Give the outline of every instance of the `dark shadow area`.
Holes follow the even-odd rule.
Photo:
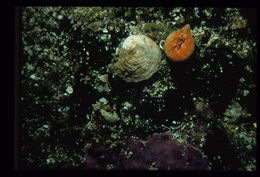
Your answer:
[[[210,162],[212,163],[212,170],[220,170],[222,171],[223,169],[228,170],[237,170],[241,165],[240,161],[237,159],[234,150],[229,141],[225,132],[213,125],[210,131],[206,137],[206,143],[204,147],[203,146],[203,150],[208,157]]]

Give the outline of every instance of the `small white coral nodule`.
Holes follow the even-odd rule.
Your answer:
[[[112,64],[112,69],[114,74],[117,75],[127,82],[138,82],[149,79],[154,73],[158,71],[161,60],[161,52],[159,47],[153,40],[146,36],[142,35],[131,35],[124,41],[121,48],[119,52],[119,58],[116,63]]]

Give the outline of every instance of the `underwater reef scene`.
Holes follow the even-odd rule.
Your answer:
[[[49,168],[97,169],[110,170],[116,169],[135,170],[159,170],[256,171],[256,57],[256,21],[253,16],[254,9],[232,8],[189,8],[175,7],[171,8],[133,7],[22,7],[20,29],[21,57],[19,61],[19,103],[18,165],[20,169]]]

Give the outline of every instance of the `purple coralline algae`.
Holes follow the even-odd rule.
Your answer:
[[[209,164],[207,156],[203,155],[201,151],[197,148],[184,142],[185,143],[180,143],[173,138],[173,133],[168,132],[161,134],[155,134],[150,138],[147,141],[137,140],[133,138],[128,138],[123,144],[123,148],[125,152],[123,155],[116,157],[108,153],[104,146],[95,147],[91,147],[87,149],[86,158],[87,159],[86,166],[87,169],[119,169],[148,170],[146,169],[155,170],[210,170]]]

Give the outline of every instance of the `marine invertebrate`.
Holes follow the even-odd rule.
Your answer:
[[[193,53],[195,46],[194,40],[190,32],[190,25],[188,24],[182,28],[169,34],[164,43],[164,51],[167,57],[173,61],[181,61],[185,60]]]
[[[197,148],[190,145],[186,143],[178,143],[173,137],[173,133],[168,132],[161,134],[155,134],[150,138],[147,141],[137,140],[133,138],[129,138],[123,142],[123,147],[125,152],[124,155],[116,157],[108,153],[108,152],[103,146],[99,147],[92,148],[88,148],[86,154],[87,163],[86,164],[86,168],[92,168],[105,169],[109,165],[116,169],[153,169],[176,170],[209,170],[209,164],[207,156],[204,156],[201,151]]]
[[[154,41],[148,37],[143,35],[132,35],[126,38],[121,47],[119,53],[119,59],[110,67],[113,71],[114,75],[117,75],[127,82],[138,82],[149,79],[154,73],[158,71],[161,59],[161,52],[158,45]]]

